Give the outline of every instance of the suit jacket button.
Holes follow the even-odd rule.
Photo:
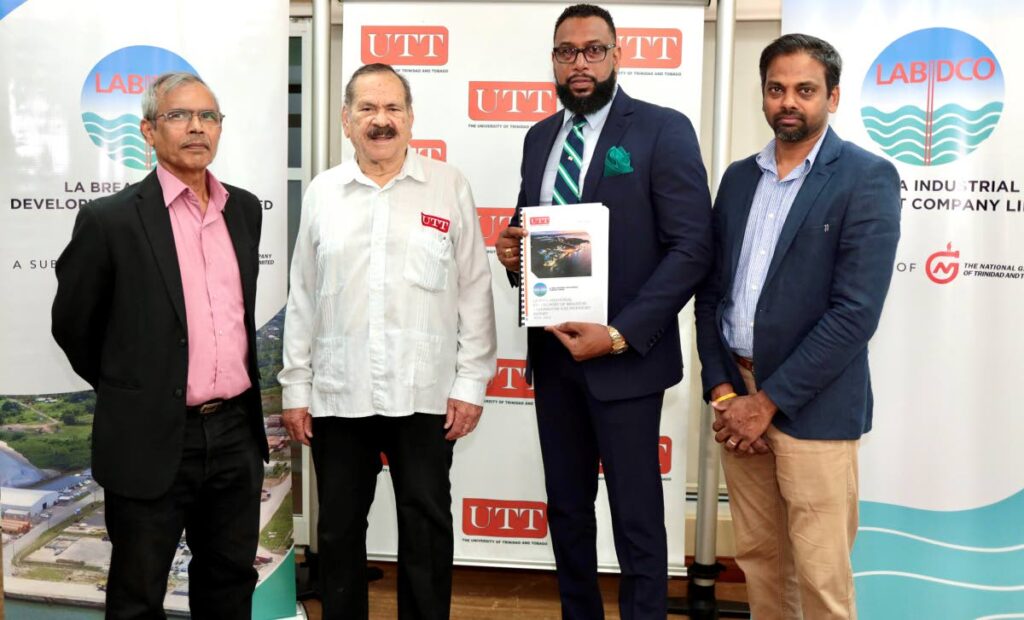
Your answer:
[[[184,392],[181,388],[176,388],[173,393],[174,397],[178,398],[182,397]]]
[[[188,341],[184,338],[180,338],[179,341],[179,346],[183,347],[186,346],[187,342]]]

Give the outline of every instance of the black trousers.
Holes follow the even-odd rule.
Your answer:
[[[191,556],[189,567],[189,603],[194,620],[251,619],[252,595],[259,575],[253,566],[259,535],[260,498],[264,469],[258,446],[243,406],[236,405],[206,416],[188,414],[181,465],[171,488],[163,496],[147,501],[105,492],[106,527],[113,547],[106,596],[106,619],[164,619],[163,601],[167,590],[168,573],[184,529]]]
[[[452,525],[450,472],[454,442],[445,440],[444,415],[415,414],[410,416],[392,418],[381,416],[358,418],[319,417],[313,420],[312,454],[316,471],[319,506],[318,536],[320,557],[323,616],[324,620],[368,618],[368,592],[366,576],[366,548],[367,516],[374,497],[383,452],[387,457],[395,494],[398,520],[398,617],[402,620],[440,620],[449,618],[454,543]]]
[[[580,363],[574,361],[562,345],[552,337],[542,352],[531,350],[534,371],[535,401],[548,501],[548,518],[556,564],[563,619],[588,620],[605,618],[597,576],[595,501],[598,489],[599,460],[603,464],[604,478],[609,500],[615,549],[620,568],[619,610],[622,620],[663,620],[667,613],[667,543],[664,522],[664,499],[659,463],[660,416],[664,393],[616,401],[599,401],[591,395]]]

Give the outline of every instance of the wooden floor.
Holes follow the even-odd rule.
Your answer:
[[[540,620],[556,620],[560,618],[560,609],[554,572],[546,571],[456,567],[454,571],[451,620],[521,619]],[[384,571],[384,578],[370,584],[370,615],[372,619],[389,620],[397,618],[396,595],[397,568],[394,563],[373,563]],[[617,600],[618,576],[602,575],[600,580],[607,619],[618,619]],[[717,596],[722,599],[746,601],[745,585],[741,583],[719,583],[716,588]],[[687,585],[684,579],[671,579],[669,587],[669,596],[685,596]],[[321,620],[321,609],[319,601],[309,600],[304,602],[309,619]],[[671,615],[671,619],[688,617],[683,615]]]

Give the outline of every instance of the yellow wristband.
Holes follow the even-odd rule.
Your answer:
[[[731,392],[717,398],[712,401],[713,404],[718,404],[738,396],[735,392]]]

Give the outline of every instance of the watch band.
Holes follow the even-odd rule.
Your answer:
[[[617,355],[623,353],[628,349],[628,343],[619,331],[614,327],[608,324],[607,330],[612,342],[611,355]]]

